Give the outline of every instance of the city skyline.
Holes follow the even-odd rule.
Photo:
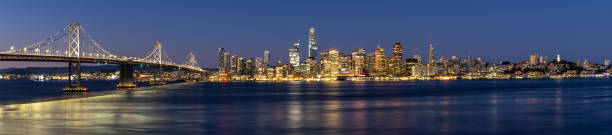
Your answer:
[[[221,8],[230,4],[222,2],[190,2],[176,3],[134,1],[123,3],[131,6],[118,6],[116,12],[106,13],[101,9],[120,5],[120,3],[87,4],[76,2],[71,4],[82,6],[76,9],[68,9],[69,5],[60,5],[42,1],[37,4],[29,1],[5,1],[0,10],[4,21],[0,23],[0,49],[5,50],[12,46],[22,46],[31,44],[51,34],[62,26],[73,21],[81,22],[106,47],[113,52],[134,56],[145,55],[133,51],[145,46],[150,46],[155,41],[160,41],[171,47],[167,51],[173,59],[183,59],[185,52],[193,52],[199,56],[200,65],[207,68],[217,68],[216,49],[221,48],[244,57],[261,57],[262,51],[269,50],[271,54],[270,64],[280,60],[284,62],[288,61],[287,48],[297,40],[303,42],[299,52],[301,62],[306,60],[309,48],[305,48],[308,41],[308,30],[312,27],[316,28],[318,51],[339,48],[340,52],[349,53],[359,48],[364,48],[371,53],[378,44],[386,49],[389,56],[392,43],[400,42],[404,49],[403,57],[409,57],[416,54],[422,56],[428,56],[428,37],[434,37],[436,60],[441,56],[458,56],[466,59],[469,51],[473,57],[482,57],[486,62],[509,61],[527,61],[530,55],[535,53],[553,58],[559,53],[565,59],[572,61],[588,59],[591,63],[602,63],[610,57],[606,51],[610,39],[604,37],[610,33],[609,26],[610,18],[602,17],[601,12],[609,9],[601,7],[608,1],[578,2],[562,2],[554,3],[522,1],[510,3],[503,2],[497,3],[476,0],[477,5],[488,8],[477,8],[463,2],[389,2],[381,3],[359,2],[349,3],[312,1],[312,3],[300,3],[290,9],[283,7],[294,3],[279,2],[271,5],[260,7],[245,6],[252,3],[244,2],[237,11],[229,11]],[[0,68],[14,67],[47,66],[51,64],[1,62]],[[323,10],[301,13],[314,3]],[[132,11],[129,14],[137,18],[115,17],[119,12]],[[175,16],[181,13],[202,15],[194,18]],[[227,17],[236,17],[241,21],[223,25],[228,22]],[[259,13],[267,13],[259,17],[250,18],[248,12]],[[162,13],[178,7],[185,8],[169,14]],[[274,19],[265,24],[259,18]],[[388,16],[373,16],[381,13],[389,13]],[[209,14],[208,11],[219,11],[219,14]],[[21,8],[33,6],[34,11]],[[557,11],[558,15],[543,14]],[[273,12],[282,9],[288,13]],[[44,23],[36,21],[46,17]],[[565,11],[571,5],[572,12]],[[360,11],[360,7],[371,10]],[[271,9],[261,11],[261,7]],[[205,7],[188,6],[193,4]],[[331,10],[332,6],[340,10]],[[81,10],[78,13],[70,10]],[[197,29],[186,29],[193,26]],[[344,16],[336,16],[342,12]],[[287,17],[294,20],[281,19]],[[142,11],[152,11],[147,14]],[[61,63],[56,66],[66,66]],[[176,26],[180,23],[185,26]],[[100,6],[95,8],[90,5]],[[168,21],[174,19],[180,21]],[[163,9],[159,11],[150,10]]]

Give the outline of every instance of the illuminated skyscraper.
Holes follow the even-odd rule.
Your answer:
[[[238,57],[236,55],[232,55],[234,56],[231,56],[230,65],[230,73],[235,74],[237,73],[238,69]]]
[[[289,62],[293,67],[297,68],[299,65],[300,64],[299,49],[300,44],[299,41],[293,44],[293,48],[289,49]]]
[[[430,48],[429,51],[429,64],[431,64],[435,62],[434,48],[433,45],[432,40],[430,37],[429,48]]]
[[[386,63],[385,59],[386,57],[385,53],[384,48],[379,47],[376,49],[375,56],[375,65],[374,69],[376,70],[376,74],[379,76],[381,76],[383,73],[386,67]]]
[[[338,48],[330,48],[329,53],[330,69],[331,67],[330,74],[331,76],[329,77],[335,77],[339,75],[340,69],[341,68],[340,61],[340,54]]]
[[[560,54],[557,54],[557,62],[560,62],[561,60]]]
[[[399,43],[395,43],[393,46],[393,56],[391,59],[390,67],[391,69],[392,75],[396,76],[400,76],[402,73],[404,65],[402,64],[403,58],[403,48],[401,44]]]
[[[264,50],[264,58],[263,63],[264,61],[264,66],[268,67],[269,65],[270,67],[270,51],[266,50],[265,52]]]
[[[231,62],[229,61],[231,61],[230,57],[230,53],[228,52],[224,52],[224,61],[223,59],[224,63],[224,68],[223,72],[224,71],[223,73],[229,73],[230,71],[230,66]]]
[[[607,58],[604,62],[604,66],[610,66],[610,60],[608,59]]]
[[[311,27],[309,31],[309,44],[308,49],[309,47],[308,53],[308,57],[311,57],[316,59],[317,55],[317,49],[318,51],[316,37],[315,28],[313,28]]]
[[[529,64],[530,64],[534,65],[539,63],[538,60],[539,56],[540,58],[539,54],[535,53],[537,54],[531,55],[530,54],[530,59]]]
[[[225,73],[225,58],[224,56],[225,52],[224,48],[219,48],[218,51],[218,67],[219,73]]]
[[[353,65],[354,69],[353,74],[357,76],[365,76],[366,63],[365,59],[366,55],[366,50],[363,48],[359,48],[355,51],[357,52],[352,53],[352,58],[354,66]]]

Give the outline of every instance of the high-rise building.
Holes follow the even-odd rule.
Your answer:
[[[429,64],[431,64],[435,62],[435,58],[434,51],[433,42],[431,38],[430,37],[429,48]]]
[[[241,75],[245,74],[246,73],[245,70],[246,66],[245,63],[245,59],[243,57],[239,57],[238,59],[237,68],[237,73]]]
[[[289,62],[292,66],[296,68],[299,67],[300,64],[299,49],[300,44],[299,41],[293,44],[293,48],[289,49]]]
[[[326,77],[330,76],[331,74],[331,62],[329,56],[329,50],[325,51],[323,51],[321,52],[320,67],[320,75]],[[313,57],[308,57],[311,58]]]
[[[556,58],[557,62],[561,62],[561,58],[560,54],[557,54],[557,60]]]
[[[607,58],[604,62],[604,66],[610,66],[610,60],[608,59]]]
[[[236,55],[232,55],[234,56],[231,56],[230,65],[230,73],[232,74],[236,74],[238,70],[238,57]]]
[[[399,76],[403,74],[403,69],[404,65],[402,64],[403,58],[403,48],[401,44],[399,43],[395,43],[393,46],[393,56],[391,59],[391,63],[390,63],[392,75],[397,76]]]
[[[539,54],[535,53],[537,54],[531,55],[530,54],[530,59],[529,64],[530,64],[534,65],[539,63],[538,58],[540,57]]]
[[[249,58],[246,62],[245,67],[245,72],[246,72],[245,74],[249,75],[253,75],[255,72],[255,60],[253,58]]]
[[[311,57],[316,59],[317,55],[317,50],[318,50],[317,46],[316,35],[315,28],[313,28],[311,27],[309,31],[309,44],[308,49],[309,47],[308,53],[308,57]]]
[[[264,66],[270,66],[271,62],[270,64],[270,51],[266,50],[265,52],[264,50],[264,58],[263,63],[264,61]]]
[[[355,51],[357,52],[352,53],[352,57],[354,68],[353,74],[356,76],[364,76],[366,75],[365,70],[367,65],[366,64],[365,58],[366,56],[366,50],[363,48],[359,48]]]
[[[218,48],[218,67],[219,73],[225,73],[225,60],[224,62],[225,58],[224,55],[225,53],[225,49],[223,48]]]
[[[229,61],[231,61],[230,57],[230,53],[228,52],[224,52],[224,61],[223,59],[224,63],[224,70],[223,70],[226,74],[230,72],[230,66],[231,62]]]
[[[539,61],[539,63],[543,64],[547,64],[548,62],[548,56],[540,56]]]
[[[385,60],[386,56],[384,49],[384,48],[379,47],[376,49],[375,56],[375,66],[376,74],[379,76],[381,76],[385,70],[385,69],[387,65]]]
[[[330,63],[330,67],[329,65],[330,71],[330,76],[328,77],[337,77],[339,74],[341,66],[340,63],[340,53],[338,49],[339,48],[330,48],[329,53],[329,58],[328,56]]]

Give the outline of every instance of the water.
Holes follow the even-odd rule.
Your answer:
[[[354,82],[344,81],[322,82],[262,82],[186,83],[127,90],[102,90],[85,95],[76,95],[84,98],[68,98],[62,93],[58,93],[64,83],[60,82],[33,82],[41,85],[5,85],[34,83],[23,80],[0,80],[0,90],[3,95],[0,103],[7,104],[0,107],[0,133],[7,134],[346,134],[350,135],[369,134],[607,134],[612,134],[612,79],[567,79],[565,80],[478,80],[383,82]],[[16,99],[11,97],[24,93],[35,95],[24,96],[38,102],[18,104],[10,104],[14,99],[23,101],[24,95]],[[41,101],[35,100],[37,92],[39,96],[56,98]],[[102,86],[111,82],[98,82]]]

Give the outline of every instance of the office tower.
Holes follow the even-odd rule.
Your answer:
[[[309,31],[309,44],[308,49],[309,47],[308,53],[308,57],[311,57],[316,59],[317,51],[318,50],[317,45],[316,37],[315,28],[313,28],[311,27]]]
[[[403,56],[403,49],[402,45],[398,42],[393,45],[393,56],[391,59],[391,71],[393,76],[400,76],[402,73],[404,65],[402,64]]]
[[[341,68],[340,61],[340,53],[338,49],[339,48],[330,48],[329,51],[329,58],[328,56],[330,63],[329,70],[330,72],[330,76],[328,77],[335,77],[339,75],[340,69]]]
[[[384,48],[379,47],[376,49],[375,56],[375,66],[376,74],[379,76],[383,75],[383,71],[384,72],[387,65],[386,60],[385,62],[386,56],[384,49]]]
[[[271,62],[270,64],[270,51],[266,50],[265,52],[264,50],[264,58],[263,63],[264,61],[264,66],[270,66]]]
[[[229,61],[231,61],[230,57],[230,53],[229,52],[225,52],[224,55],[224,73],[229,73],[230,71],[230,66],[231,62]]]
[[[605,67],[610,66],[610,60],[608,59],[607,58],[604,62],[604,66],[607,66]]]
[[[366,66],[365,68],[367,77],[368,76],[374,76],[378,75],[376,73],[376,54],[374,53],[371,53],[367,54],[365,60]]]
[[[225,54],[224,56],[225,52],[225,49],[223,48],[218,48],[218,67],[219,73],[225,73],[225,60],[224,62],[225,56],[224,58]]]
[[[529,64],[530,64],[534,65],[539,63],[538,60],[539,56],[540,58],[539,54],[535,53],[537,54],[531,55],[530,56],[530,60]]]
[[[434,48],[433,45],[432,40],[430,37],[429,48],[430,48],[429,51],[429,64],[431,64],[435,62]]]
[[[248,58],[248,59],[245,64],[245,74],[249,75],[253,75],[255,68],[255,62],[253,61],[256,61],[252,58]]]
[[[363,76],[367,75],[365,73],[366,63],[365,59],[366,55],[366,50],[363,48],[359,48],[354,52],[352,53],[352,57],[354,68],[353,74],[356,76]]]
[[[557,62],[561,62],[561,59],[560,54],[557,54]]]
[[[258,57],[256,58],[255,59],[255,74],[260,75],[264,75],[266,70],[267,66],[264,66],[264,64],[262,58]]]
[[[306,76],[310,78],[313,78],[317,76],[318,70],[318,64],[316,60],[317,59],[315,59],[311,57],[310,57],[306,59],[306,63],[309,65],[306,67],[307,74]]]
[[[231,56],[230,65],[230,72],[231,74],[235,74],[237,73],[238,65],[238,57],[236,55],[232,55],[234,56]]]
[[[246,66],[245,63],[245,59],[243,57],[239,57],[238,60],[237,69],[237,73],[241,75],[245,74],[246,73],[245,70]]]
[[[329,50],[325,51],[323,51],[321,52],[320,67],[320,75],[326,77],[330,76],[331,74],[331,62],[329,56]],[[311,58],[313,57],[308,57]]]
[[[300,44],[299,41],[293,44],[293,48],[289,49],[289,63],[295,68],[297,68],[299,65],[300,64],[299,49]]]

